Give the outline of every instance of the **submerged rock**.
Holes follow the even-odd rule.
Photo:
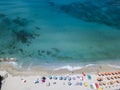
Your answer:
[[[61,5],[60,4],[60,9],[64,12],[71,16],[82,20],[88,22],[93,22],[106,25],[111,27],[113,28],[120,29],[120,6],[119,8],[120,4],[120,3],[117,3],[117,5],[111,5],[117,2],[115,1],[117,0],[101,0],[97,1],[91,0],[87,0],[83,2],[81,1],[82,2],[77,1],[79,2],[73,2],[69,4]]]
[[[21,26],[26,26],[28,24],[28,20],[26,18],[22,18],[18,17],[14,19],[13,22],[18,25]]]
[[[35,39],[35,38],[34,34],[32,34],[24,30],[20,30],[22,31],[13,31],[13,32],[15,35],[17,40],[23,43],[28,43],[31,39]]]
[[[1,13],[0,14],[0,18],[2,18],[6,16],[5,14]]]

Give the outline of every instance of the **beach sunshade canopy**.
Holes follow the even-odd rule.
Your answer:
[[[80,84],[81,87],[83,83],[82,82],[78,83]]]
[[[97,81],[103,81],[103,78],[97,78]]]
[[[67,78],[68,77],[63,77],[63,80],[66,80]]]
[[[83,77],[80,77],[80,80],[83,81]]]
[[[68,80],[71,81],[71,77],[68,77]]]
[[[99,82],[99,84],[101,87],[103,83],[101,82]]]
[[[98,73],[98,76],[101,76],[101,73]]]
[[[114,76],[115,79],[117,79],[117,76]]]
[[[111,79],[114,79],[114,76],[111,76]]]
[[[93,89],[94,89],[94,88],[93,84],[90,84],[90,88]]]
[[[59,77],[59,80],[63,80],[63,77]]]
[[[76,80],[76,78],[74,77],[71,78],[74,80]]]
[[[88,87],[88,83],[84,83],[84,86],[87,87]]]
[[[71,86],[73,84],[70,82],[68,82],[68,85]]]
[[[113,85],[115,83],[112,81],[110,81],[110,84]]]
[[[107,77],[108,73],[107,72],[104,73]]]
[[[115,72],[116,75],[118,75],[118,72]]]
[[[110,80],[112,78],[108,77],[107,76],[107,80]]]
[[[99,87],[98,83],[95,83],[96,88],[98,89]]]
[[[100,86],[98,89],[99,90],[103,90]]]
[[[54,75],[53,79],[57,80],[57,77],[55,76]]]
[[[114,71],[113,73],[112,71],[112,75],[115,75]]]
[[[82,71],[83,76],[85,76],[87,75],[83,72]]]
[[[92,75],[87,75],[87,76],[90,81],[92,77],[90,76]]]
[[[36,79],[35,84],[39,83],[39,80],[37,80]]]
[[[106,82],[103,82],[103,85],[106,85]]]
[[[50,79],[52,79],[52,76],[47,77]]]

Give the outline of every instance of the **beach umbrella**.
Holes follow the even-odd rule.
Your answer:
[[[97,81],[103,81],[103,78],[99,78],[101,77],[97,78]]]
[[[24,83],[26,83],[26,80],[23,80]]]
[[[112,81],[110,81],[110,84],[113,85],[115,83]]]
[[[84,86],[87,87],[88,87],[88,83],[84,83]]]
[[[99,87],[98,83],[95,83],[96,88],[98,89]]]
[[[102,76],[104,76],[104,73],[101,73]]]
[[[118,74],[120,74],[120,71],[118,71]]]
[[[112,78],[108,77],[106,78],[109,80]]]
[[[103,90],[100,86],[98,89],[99,90]]]
[[[39,80],[37,80],[36,79],[35,84],[39,83]]]
[[[103,83],[101,82],[99,82],[99,84],[101,87]]]
[[[80,86],[82,86],[82,84],[84,83],[80,82]]]
[[[50,79],[52,79],[52,76],[47,77]]]
[[[83,76],[85,76],[87,75],[83,72],[82,71]]]
[[[116,75],[118,75],[118,72],[115,72]]]
[[[90,83],[90,88],[93,89],[94,89],[93,85],[91,84]]]
[[[111,76],[111,79],[114,79],[114,76]]]
[[[120,78],[120,74],[119,76],[116,77]]]
[[[63,80],[63,77],[59,77],[59,80]]]
[[[55,76],[54,75],[53,79],[57,80],[57,77]]]
[[[74,77],[71,78],[74,80],[76,80],[76,78]]]
[[[115,81],[118,83],[120,83],[120,80]]]
[[[117,76],[114,76],[115,79],[117,79]]]
[[[114,71],[113,73],[112,71],[112,75],[115,75]]]
[[[93,89],[97,90],[95,89],[97,89],[95,83],[92,84]]]
[[[101,76],[101,73],[98,73],[98,76]]]
[[[92,77],[90,76],[92,75],[87,75],[87,76],[90,81]]]
[[[71,81],[71,77],[68,77],[68,80]]]
[[[111,75],[111,72],[108,72],[108,75]]]
[[[70,82],[68,82],[68,85],[71,86],[73,84]]]
[[[104,73],[107,77],[108,73],[107,72]]]
[[[80,80],[83,81],[83,77],[80,77]]]
[[[68,78],[64,76],[63,79],[64,80],[66,80]]]
[[[103,82],[103,85],[106,85],[106,82]]]

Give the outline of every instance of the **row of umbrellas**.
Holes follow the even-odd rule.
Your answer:
[[[120,75],[116,75],[118,76],[109,76],[105,77],[107,78],[107,80],[120,79]],[[98,81],[103,81],[103,78],[102,77],[98,77],[97,80]]]
[[[78,79],[82,81],[83,81],[83,77],[81,76],[82,77],[78,76],[76,77],[64,76],[49,76],[48,78],[51,80],[68,80],[69,81]]]
[[[99,84],[100,86],[105,85],[103,86],[108,85],[112,85],[116,83],[120,83],[120,80],[115,80],[117,81],[111,81],[107,82],[103,81],[105,82],[99,82]]]
[[[108,72],[98,73],[98,76],[102,76],[115,75],[120,75],[120,71],[116,71],[118,72]]]

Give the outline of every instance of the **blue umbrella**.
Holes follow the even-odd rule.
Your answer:
[[[63,80],[66,80],[67,78],[68,77],[63,77]]]
[[[52,76],[47,77],[50,79],[52,79]]]
[[[57,80],[57,77],[55,76],[54,75],[53,79]]]
[[[82,82],[80,82],[80,86],[82,86]]]
[[[91,80],[91,75],[87,75],[88,79]]]
[[[62,80],[63,78],[64,77],[59,77],[59,80]]]
[[[71,86],[73,84],[70,82],[68,82],[68,85]]]
[[[68,80],[71,81],[71,77],[68,77]]]

